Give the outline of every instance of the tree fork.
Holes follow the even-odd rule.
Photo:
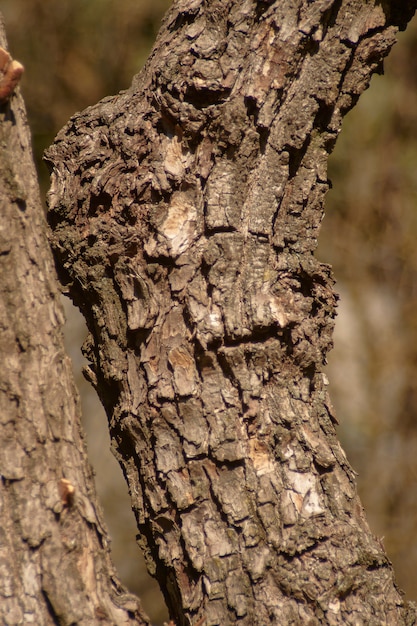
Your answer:
[[[343,116],[352,108],[394,43],[398,28],[405,28],[417,3],[302,0],[282,2],[179,0],[168,12],[149,61],[127,90],[73,117],[46,154],[52,174],[48,216],[53,250],[62,283],[85,316],[90,334],[84,348],[90,363],[86,371],[107,411],[114,452],[126,476],[149,571],[157,576],[176,625],[201,624],[413,624],[416,608],[405,603],[394,581],[392,567],[380,542],[370,532],[357,494],[355,477],[337,440],[323,366],[331,343],[336,301],[330,267],[318,262],[314,256],[328,184],[326,162],[339,133]]]

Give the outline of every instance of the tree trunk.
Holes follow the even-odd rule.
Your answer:
[[[327,158],[337,138],[343,115],[353,106],[395,41],[397,27],[405,27],[417,3],[290,0],[279,2],[178,0],[167,15],[151,57],[129,90],[73,117],[46,155],[52,170],[49,221],[53,232],[51,239],[61,280],[86,317],[91,334],[84,348],[91,363],[87,372],[107,411],[114,450],[126,476],[150,572],[157,576],[176,625],[281,624],[415,624],[415,607],[404,603],[382,544],[369,531],[356,490],[355,477],[338,442],[323,369],[331,341],[336,302],[330,268],[314,258],[327,184]]]
[[[0,509],[1,513],[0,554],[0,622],[5,625],[30,624],[45,625],[148,624],[136,599],[125,592],[118,581],[110,561],[107,532],[103,525],[80,428],[80,411],[69,359],[64,353],[62,329],[63,315],[52,256],[48,245],[45,218],[40,200],[22,96],[14,94],[0,106],[0,190],[1,212],[0,247],[0,349],[1,355],[0,378]],[[3,25],[0,21],[0,45],[6,47]]]

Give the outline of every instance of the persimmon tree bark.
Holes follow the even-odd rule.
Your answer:
[[[49,201],[50,239],[62,284],[85,315],[90,333],[84,349],[90,363],[86,371],[107,411],[113,448],[126,477],[149,570],[158,578],[174,621],[178,625],[282,624],[415,624],[415,606],[404,602],[381,542],[370,533],[356,490],[355,476],[338,442],[323,367],[330,348],[336,301],[330,268],[314,258],[327,183],[327,158],[335,143],[344,114],[352,107],[413,13],[417,2],[345,0],[227,1],[178,0],[167,14],[149,61],[128,90],[73,117],[46,154],[53,175]],[[77,410],[70,410],[72,383],[44,398],[45,388],[60,384],[69,367],[62,352],[55,350],[39,384],[46,415],[43,435],[20,433],[16,416],[5,423],[20,446],[40,444],[43,455],[56,445],[69,445],[73,455],[63,470],[60,453],[43,462],[53,494],[49,499],[32,487],[30,470],[39,472],[32,449],[23,447],[22,464],[30,474],[3,476],[2,490],[25,489],[18,502],[44,504],[54,530],[34,543],[12,526],[26,512],[16,504],[10,515],[10,538],[38,555],[57,532],[56,563],[72,562],[75,577],[84,572],[95,591],[82,589],[85,612],[112,594],[110,567],[99,525],[82,513],[92,489],[79,434]],[[57,585],[54,594],[40,586],[24,592],[34,599],[40,588],[53,617],[43,623],[84,623],[68,615]],[[81,498],[51,504],[62,477],[76,487]],[[42,359],[50,336],[28,309],[30,336],[38,337]],[[73,549],[64,531],[75,518],[82,529]],[[54,432],[56,418],[50,416],[49,402],[62,410],[64,435]],[[56,564],[40,560],[37,579],[48,580]],[[14,338],[15,360],[24,364],[29,348]],[[123,619],[141,619],[136,604],[123,614]],[[20,220],[28,214],[8,196]],[[99,540],[92,552],[81,547],[93,537]],[[32,401],[33,371],[25,397]],[[55,293],[46,281],[46,302]],[[28,266],[36,264],[28,251]]]
[[[149,624],[140,607],[139,601],[124,590],[117,578],[110,559],[108,535],[103,523],[80,427],[80,409],[69,358],[65,355],[62,330],[63,314],[52,255],[47,239],[46,221],[41,203],[30,143],[30,134],[21,96],[14,94],[10,100],[0,103],[0,354],[0,623],[5,625],[32,624],[36,625]],[[6,48],[3,24],[0,20],[0,46]]]

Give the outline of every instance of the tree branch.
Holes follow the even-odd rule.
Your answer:
[[[31,623],[45,624],[149,624],[136,597],[128,595],[119,582],[110,559],[109,538],[103,524],[80,427],[80,409],[69,358],[64,353],[62,327],[64,319],[52,256],[47,239],[45,218],[39,194],[23,100],[18,93],[12,94],[12,88],[0,106],[0,188],[2,223],[0,230],[0,327],[1,374],[0,379],[1,420],[0,427],[0,508],[1,512],[0,571],[0,623],[5,624]],[[0,19],[0,45],[6,46],[3,24]]]
[[[127,479],[150,571],[158,577],[176,624],[192,624],[407,623],[414,614],[395,586],[392,569],[381,544],[370,532],[357,494],[355,477],[337,440],[323,366],[331,344],[336,302],[330,268],[314,258],[328,182],[327,162],[346,112],[354,105],[394,43],[398,26],[404,27],[416,6],[353,1],[205,2],[179,0],[167,14],[150,59],[129,90],[75,115],[46,154],[52,170],[49,219],[51,239],[61,279],[86,317],[91,336],[85,348],[90,364],[88,374],[106,407],[114,449]]]

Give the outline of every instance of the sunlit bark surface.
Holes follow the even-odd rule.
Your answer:
[[[327,184],[327,158],[334,145],[345,113],[353,106],[395,41],[397,26],[404,27],[416,3],[365,3],[357,1],[212,2],[177,1],[166,17],[151,57],[128,91],[105,100],[71,119],[46,155],[52,171],[49,213],[52,243],[61,280],[85,316],[91,333],[84,350],[90,362],[86,373],[98,391],[108,415],[114,451],[124,470],[150,572],[158,576],[175,624],[412,624],[415,609],[405,604],[394,583],[392,568],[381,544],[370,532],[357,496],[355,478],[335,435],[335,422],[322,369],[331,343],[336,301],[330,268],[314,258]]]

